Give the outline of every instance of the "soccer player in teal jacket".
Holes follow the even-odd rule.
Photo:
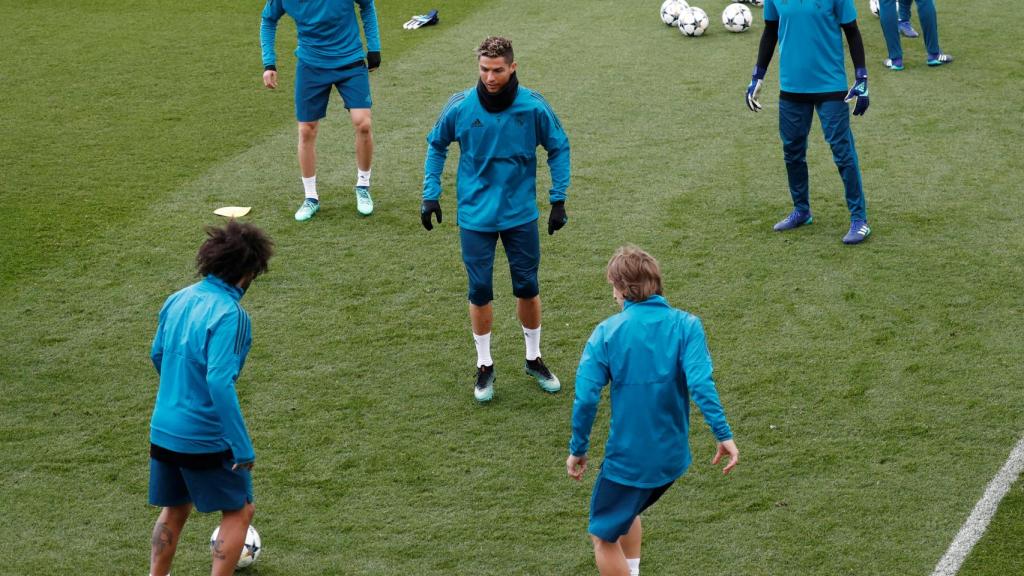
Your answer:
[[[740,459],[712,378],[712,364],[700,319],[670,306],[663,296],[658,261],[637,247],[622,247],[610,259],[606,273],[616,300],[623,310],[599,324],[586,343],[577,371],[567,472],[572,479],[581,480],[588,463],[589,439],[603,388],[610,383],[611,421],[604,458],[592,495],[589,528],[594,544],[596,562],[602,576],[638,576],[639,570],[642,529],[640,514],[655,503],[692,462],[688,443],[690,400],[696,402],[719,444],[712,463],[718,463],[722,456],[730,456],[723,472],[729,473]]]
[[[497,241],[500,237],[508,258],[519,319],[523,327],[526,344],[526,372],[535,378],[543,390],[556,393],[561,384],[545,365],[540,354],[541,308],[537,275],[540,259],[536,192],[537,146],[545,148],[552,181],[548,234],[552,234],[567,222],[564,204],[570,180],[570,151],[568,139],[555,113],[539,93],[518,85],[512,44],[505,38],[489,37],[477,49],[480,78],[477,87],[453,94],[428,136],[420,220],[427,230],[433,229],[432,214],[441,223],[441,177],[450,144],[458,141],[461,152],[457,177],[458,221],[463,259],[469,280],[470,315],[477,352],[477,375],[473,396],[482,403],[493,397],[494,368],[490,353],[490,334],[493,321],[492,290],[493,263]]]
[[[871,232],[867,220],[866,203],[853,134],[850,127],[848,102],[856,98],[853,116],[863,115],[869,107],[867,72],[863,42],[857,23],[854,0],[765,0],[763,13],[765,24],[751,81],[747,88],[746,104],[753,112],[762,109],[759,100],[762,83],[777,44],[780,52],[779,75],[779,127],[790,191],[794,207],[792,212],[774,226],[774,231],[787,231],[813,222],[809,201],[809,183],[806,159],[807,139],[815,110],[844,185],[846,203],[850,213],[850,227],[842,242],[856,244],[866,240]],[[855,69],[855,83],[848,91],[842,43],[844,33]]]
[[[275,44],[278,21],[286,12],[295,22],[298,38],[295,86],[295,106],[299,135],[298,154],[305,198],[295,215],[297,221],[306,221],[313,217],[320,207],[316,181],[316,144],[319,122],[325,116],[332,88],[336,87],[341,96],[354,128],[357,174],[355,192],[358,212],[364,216],[372,214],[373,202],[369,192],[373,149],[371,121],[371,98],[368,71],[380,67],[381,47],[376,13],[373,0],[268,0],[262,13],[260,36],[264,69],[263,80],[266,87],[273,89],[277,87],[277,74]],[[366,39],[365,53],[355,12],[357,3]]]
[[[163,508],[152,533],[151,575],[168,575],[182,529],[193,507],[202,512],[222,511],[219,537],[213,544],[213,575],[226,576],[234,572],[254,510],[250,470],[256,457],[239,405],[235,384],[251,345],[250,319],[238,302],[253,279],[265,271],[273,249],[270,241],[257,227],[232,221],[222,229],[210,229],[196,259],[202,280],[169,296],[161,310],[151,352],[152,361],[161,378],[151,422],[149,503]]]

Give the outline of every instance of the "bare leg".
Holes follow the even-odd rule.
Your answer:
[[[483,335],[491,332],[493,323],[493,304],[489,303],[483,306],[478,306],[470,303],[469,307],[469,311],[473,333],[477,335]]]
[[[617,542],[609,542],[601,539],[595,536],[591,536],[594,544],[595,559],[599,572],[601,576],[629,576],[629,571],[621,545]]]
[[[223,513],[217,540],[213,543],[211,551],[212,561],[211,576],[231,576],[237,564],[245,539],[247,530],[254,513],[254,505],[248,502],[243,508],[233,511],[227,511]]]
[[[316,175],[316,165],[317,159],[316,144],[319,122],[298,122],[298,129],[299,134],[298,143],[298,156],[302,178],[308,178]]]
[[[180,535],[192,509],[192,504],[188,503],[179,506],[163,508],[155,524],[152,536],[151,559],[150,574],[157,576],[167,575],[170,571]]]
[[[531,329],[535,329],[541,326],[541,302],[539,296],[528,299],[517,298],[517,315],[522,325],[526,328]]]
[[[355,139],[356,161],[358,169],[364,171],[369,171],[372,165],[373,147],[374,147],[372,135],[371,110],[367,109],[354,109],[350,110],[350,116],[355,132]]]
[[[642,526],[640,517],[638,515],[634,520],[628,533],[620,538],[619,542],[623,551],[625,559],[637,559],[641,557]]]

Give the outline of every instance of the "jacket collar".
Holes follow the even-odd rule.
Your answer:
[[[237,301],[244,295],[244,291],[240,288],[234,285],[230,284],[216,276],[211,274],[204,277],[204,282],[226,292]]]
[[[652,295],[643,301],[637,302],[626,300],[624,302],[623,310],[627,309],[635,305],[645,305],[668,306],[667,300],[662,295]]]

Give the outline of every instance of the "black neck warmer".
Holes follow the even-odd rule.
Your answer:
[[[488,112],[495,113],[504,111],[511,106],[516,97],[518,89],[518,82],[515,71],[510,76],[509,82],[498,92],[493,94],[488,92],[482,80],[478,80],[477,89],[477,94],[482,105]]]

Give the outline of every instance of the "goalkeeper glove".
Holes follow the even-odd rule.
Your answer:
[[[553,235],[555,231],[559,230],[564,227],[568,220],[568,218],[564,206],[564,201],[551,202],[551,211],[549,215],[548,230],[549,235]]]
[[[856,103],[854,108],[853,115],[858,116],[864,114],[868,108],[870,103],[866,68],[857,68],[855,74],[855,82],[848,92],[844,101],[848,102],[856,98]]]
[[[415,15],[403,25],[403,28],[407,30],[414,30],[428,25],[432,25],[438,23],[439,19],[437,10],[435,9],[424,15]]]
[[[766,69],[755,65],[752,76],[752,80],[748,86],[746,93],[746,104],[750,110],[756,112],[762,109],[759,99],[760,94]]]
[[[431,219],[431,214],[436,214],[436,218],[439,225],[442,221],[442,212],[439,202],[435,200],[423,200],[421,207],[421,222],[426,230],[430,231],[433,227]]]

